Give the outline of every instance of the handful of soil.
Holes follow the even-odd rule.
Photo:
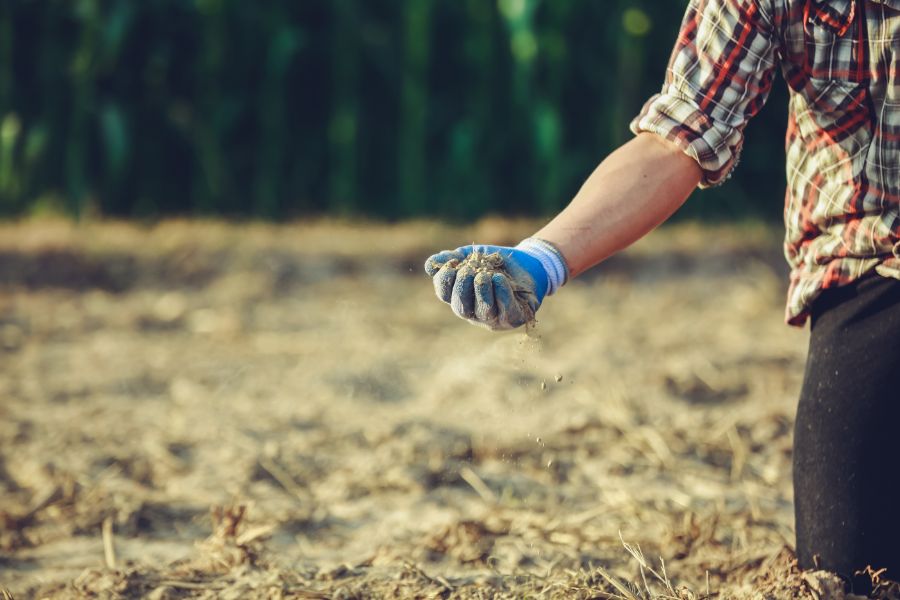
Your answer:
[[[461,261],[454,259],[447,263],[452,267],[457,267],[456,281],[460,288],[460,298],[453,297],[454,309],[457,314],[465,315],[472,322],[493,330],[514,328],[524,325],[532,325],[535,320],[535,313],[539,305],[534,289],[534,283],[530,275],[523,269],[511,261],[506,261],[500,252],[486,253],[475,251]]]

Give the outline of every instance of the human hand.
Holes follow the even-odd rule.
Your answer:
[[[547,242],[530,238],[515,248],[484,245],[472,245],[438,253],[430,257],[425,264],[426,273],[432,276],[436,295],[443,301],[449,304],[456,315],[472,323],[494,330],[512,329],[534,321],[534,316],[545,296],[553,292],[564,283],[568,275],[565,263],[557,250]]]

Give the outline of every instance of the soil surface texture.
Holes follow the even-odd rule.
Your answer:
[[[428,254],[469,242],[513,244],[535,231],[535,222],[486,221],[464,229],[423,222],[392,226],[324,222],[284,225],[167,222],[155,225],[38,221],[0,225],[0,598],[641,598],[845,599],[840,583],[824,573],[799,573],[792,559],[791,437],[808,333],[782,324],[786,275],[778,229],[687,225],[666,227],[547,298],[530,330],[493,333],[458,320],[436,297],[422,266]]]

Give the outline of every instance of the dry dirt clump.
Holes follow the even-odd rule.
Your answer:
[[[533,283],[526,273],[513,270],[505,261],[500,252],[487,253],[475,251],[458,263],[459,273],[463,274],[467,271],[475,273],[475,288],[480,284],[494,282],[494,291],[496,295],[504,292],[498,290],[497,276],[503,277],[504,283],[498,285],[511,290],[513,297],[513,302],[507,308],[506,320],[514,325],[523,324],[529,327],[533,326],[535,322],[535,314],[538,304],[534,291]]]

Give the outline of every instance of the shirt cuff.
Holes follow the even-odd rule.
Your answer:
[[[676,144],[689,156],[697,162],[703,172],[699,187],[704,188],[712,187],[720,184],[729,178],[738,161],[743,142],[742,130],[715,121],[699,109],[695,103],[673,93],[662,93],[651,97],[644,106],[641,112],[630,124],[631,131],[636,134],[643,132],[654,133]]]

